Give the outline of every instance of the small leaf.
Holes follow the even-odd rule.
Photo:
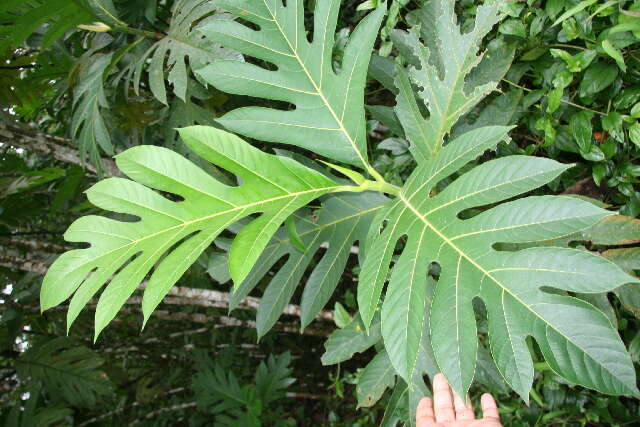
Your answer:
[[[394,93],[398,92],[394,84],[395,74],[395,62],[393,59],[374,54],[371,58],[368,71],[369,76],[380,83],[388,90]]]
[[[322,356],[321,360],[323,365],[330,365],[342,362],[351,358],[353,354],[363,352],[378,342],[381,338],[379,316],[371,322],[368,333],[366,332],[360,316],[356,315],[350,323],[346,326],[333,332],[324,344],[325,352]]]
[[[611,111],[605,116],[601,117],[601,121],[603,129],[610,134],[612,138],[620,142],[624,142],[623,123],[623,117],[619,112],[615,111]]]
[[[597,2],[599,0],[582,0],[577,4],[563,13],[563,14],[555,20],[552,26],[559,24],[583,10],[588,7]]]
[[[395,371],[385,351],[381,351],[367,365],[358,380],[356,390],[358,401],[357,407],[371,407],[378,401],[386,389],[393,387],[395,379]]]
[[[585,73],[579,87],[579,97],[584,98],[589,97],[600,92],[612,84],[618,74],[618,69],[616,66],[602,62],[597,62],[590,66]]]
[[[581,153],[588,153],[591,148],[593,136],[593,129],[591,121],[593,117],[593,113],[589,111],[582,111],[570,117],[569,128],[578,146]]]
[[[499,32],[502,34],[513,36],[525,39],[527,36],[527,32],[523,22],[515,19],[511,19],[506,21],[499,26]]]
[[[378,149],[383,149],[388,150],[394,155],[401,155],[407,152],[409,147],[406,141],[402,139],[396,138],[387,138],[378,144]]]
[[[289,216],[285,221],[285,227],[290,240],[293,246],[300,251],[304,253],[308,250],[303,243],[297,231],[295,223],[292,216]]]
[[[338,328],[343,328],[348,325],[352,321],[351,317],[344,307],[340,303],[336,301],[334,308],[333,314],[335,323]]]
[[[558,57],[564,60],[568,67],[569,71],[574,72],[579,72],[587,68],[588,66],[596,56],[597,52],[594,50],[586,50],[579,53],[573,56],[567,52],[563,50],[559,49],[550,49],[550,53],[555,57]]]
[[[629,129],[629,138],[636,146],[636,147],[640,148],[640,123],[636,122]]]
[[[367,0],[362,3],[361,3],[356,7],[356,11],[364,11],[374,9],[377,7],[378,0]]]
[[[626,66],[621,52],[607,39],[602,41],[602,48],[609,56],[615,60],[618,66],[622,71],[624,73],[626,73]]]
[[[596,145],[591,145],[586,152],[581,151],[580,153],[582,157],[586,160],[593,162],[600,162],[604,161],[606,157],[601,148]]]
[[[404,421],[405,425],[411,422],[405,414],[410,414],[411,410],[408,405],[408,397],[409,393],[408,386],[402,379],[398,379],[397,383],[386,405],[384,415],[380,425],[382,427],[396,427],[399,421]]]

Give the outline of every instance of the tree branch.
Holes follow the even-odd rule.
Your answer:
[[[18,248],[26,249],[30,251],[34,251],[56,253],[61,253],[66,251],[70,248],[59,245],[43,241],[21,239],[15,238],[6,238],[0,237],[0,243],[3,247]]]
[[[163,304],[174,305],[190,305],[228,309],[230,297],[229,293],[206,289],[173,286],[163,300]],[[43,275],[46,273],[47,267],[40,259],[46,259],[52,255],[31,250],[30,254],[38,256],[31,259],[26,259],[15,251],[7,250],[0,254],[0,267],[21,270]],[[246,297],[238,304],[237,309],[246,310],[257,310],[261,302],[260,298],[252,297]],[[302,316],[300,306],[293,304],[289,304],[283,309],[283,314],[298,317]],[[315,319],[331,322],[333,321],[333,312],[322,310]],[[127,304],[141,304],[141,297],[133,297],[128,299]],[[194,317],[190,320],[196,323],[208,323],[203,320],[193,320],[201,318]],[[146,281],[140,287],[145,288]],[[300,332],[295,327],[295,332]]]
[[[85,162],[81,158],[77,150],[69,146],[72,140],[42,133],[13,124],[0,121],[0,143],[24,149],[30,152],[39,154],[45,156],[50,156],[60,161],[73,164],[80,165],[93,173],[97,173],[95,166]],[[109,159],[102,159],[102,164],[105,176],[115,176],[120,174],[114,162]]]

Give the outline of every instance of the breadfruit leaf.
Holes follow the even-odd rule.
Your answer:
[[[129,149],[116,157],[117,166],[131,179],[111,178],[101,181],[87,191],[88,199],[99,208],[135,217],[137,221],[118,220],[97,216],[85,216],[74,222],[64,235],[67,241],[89,243],[91,247],[69,251],[58,258],[47,272],[41,291],[42,310],[58,305],[73,294],[68,313],[68,326],[72,323],[84,305],[108,282],[98,302],[96,312],[96,336],[110,322],[127,299],[153,270],[145,289],[142,305],[145,321],[174,283],[222,231],[239,220],[255,214],[260,214],[242,228],[232,243],[229,260],[231,276],[236,284],[243,281],[274,234],[289,215],[311,201],[329,192],[353,189],[339,184],[321,174],[289,158],[264,153],[234,135],[211,127],[195,126],[179,130],[183,140],[198,155],[239,177],[241,184],[235,187],[224,185],[185,158],[167,149],[154,146],[140,146]],[[171,193],[179,197],[165,197],[156,191]]]
[[[378,213],[368,240],[358,288],[358,301],[365,326],[374,316],[396,243],[404,238],[404,247],[392,270],[381,313],[382,334],[391,362],[404,380],[411,379],[428,315],[430,338],[438,366],[458,393],[465,395],[473,379],[476,360],[477,336],[473,300],[479,297],[487,307],[490,346],[498,368],[511,386],[526,400],[533,380],[533,366],[526,339],[529,335],[535,339],[551,369],[573,382],[611,394],[637,394],[634,368],[623,344],[607,317],[591,305],[576,298],[551,292],[550,288],[572,292],[589,293],[605,292],[635,280],[606,259],[579,250],[549,247],[507,252],[494,249],[494,244],[548,240],[588,228],[611,213],[583,200],[565,196],[532,196],[501,203],[550,182],[569,167],[549,159],[524,156],[509,156],[486,162],[461,175],[437,195],[432,195],[435,184],[453,174],[506,136],[508,127],[482,127],[466,133],[450,142],[437,155],[416,168],[397,197]],[[427,271],[431,263],[439,264],[440,272],[431,301]],[[464,210],[494,206],[468,219],[458,218]]]
[[[367,160],[367,147],[363,95],[369,59],[387,4],[381,1],[377,9],[364,18],[353,31],[345,48],[340,71],[334,71],[332,58],[335,31],[340,0],[315,1],[313,39],[308,41],[304,21],[303,0],[288,0],[285,6],[281,0],[220,0],[216,5],[260,28],[255,30],[239,22],[225,21],[204,25],[201,29],[202,33],[226,47],[274,65],[277,70],[271,70],[249,63],[230,60],[217,61],[197,72],[204,80],[221,90],[231,93],[287,102],[295,105],[295,109],[285,111],[280,109],[259,107],[242,107],[226,114],[218,121],[229,130],[251,137],[267,141],[296,145],[332,159],[360,167],[375,175]]]

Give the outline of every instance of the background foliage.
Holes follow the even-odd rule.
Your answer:
[[[356,222],[333,229],[332,218],[350,210],[349,198],[372,196],[351,194],[296,213],[295,233],[284,228],[260,259],[240,294],[273,299],[288,314],[278,321],[278,313],[252,312],[260,304],[229,296],[228,256],[231,234],[221,236],[181,280],[140,334],[140,298],[135,294],[94,346],[92,312],[81,313],[67,339],[63,310],[40,316],[37,298],[43,272],[57,254],[69,249],[61,234],[77,216],[103,212],[88,203],[83,192],[100,178],[118,173],[108,157],[140,144],[164,146],[182,153],[224,183],[235,183],[234,178],[199,158],[178,140],[175,128],[233,118],[239,108],[258,105],[274,109],[307,101],[289,98],[255,99],[255,88],[238,88],[235,95],[224,94],[224,59],[245,60],[247,70],[255,59],[242,57],[240,46],[219,47],[203,36],[209,28],[229,28],[231,16],[218,10],[215,3],[202,0],[145,0],[9,1],[0,4],[0,228],[3,299],[0,329],[3,421],[9,425],[110,425],[120,423],[150,425],[235,425],[329,425],[390,425],[409,416],[412,402],[390,370],[388,356],[380,348],[380,321],[374,317],[366,336],[355,303],[357,255],[347,257],[322,248],[319,242],[332,233],[345,237],[343,244],[349,247],[365,233]],[[486,158],[515,154],[548,157],[577,166],[550,182],[543,192],[574,194],[593,198],[628,217],[613,217],[595,229],[560,242],[599,253],[631,271],[640,269],[640,210],[639,176],[640,128],[640,1],[551,0],[506,3],[506,17],[481,44],[490,54],[514,60],[494,91],[451,131],[454,136],[483,124],[515,125],[510,141]],[[606,396],[574,386],[553,373],[534,348],[536,374],[528,408],[505,386],[481,341],[476,386],[470,391],[473,399],[486,388],[498,396],[505,425],[568,424],[572,425],[631,424],[640,417],[637,400]],[[395,0],[390,3],[367,75],[362,81],[368,120],[352,131],[361,153],[389,182],[401,185],[413,167],[408,140],[394,116],[395,91],[393,62],[399,53],[392,28],[408,28],[417,22],[419,1]],[[608,315],[622,336],[637,368],[640,356],[640,295],[634,286],[622,286],[613,295],[584,296]],[[339,12],[335,49],[324,54],[336,70],[350,57],[349,38],[355,27],[378,1],[344,1]],[[326,287],[321,271],[337,262],[344,271],[326,310],[316,322],[308,312],[319,309],[307,289]],[[455,5],[462,27],[468,29],[479,2],[463,0]],[[298,235],[305,254],[278,243]],[[298,158],[297,147],[287,146],[287,155]],[[359,201],[375,209],[383,200]],[[300,312],[307,334],[298,335]],[[273,293],[285,287],[286,299]],[[307,12],[305,23],[311,25],[314,17]],[[488,325],[477,325],[482,337]],[[304,307],[288,306],[289,299]],[[215,80],[216,90],[204,81]],[[305,290],[296,287],[305,278]]]

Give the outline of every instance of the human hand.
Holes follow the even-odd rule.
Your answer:
[[[481,404],[483,415],[483,419],[475,419],[474,412],[470,401],[465,405],[462,399],[456,393],[452,391],[447,381],[443,375],[439,373],[434,376],[433,383],[433,399],[425,397],[420,400],[417,410],[416,417],[416,423],[417,427],[501,427],[498,411],[495,400],[490,394],[486,393],[481,396]]]

